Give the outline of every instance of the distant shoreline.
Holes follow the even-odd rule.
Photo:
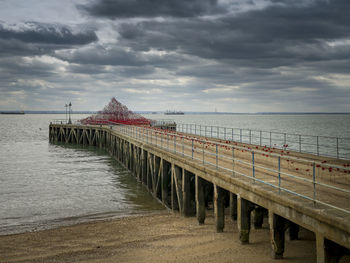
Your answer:
[[[248,113],[244,113],[224,112],[184,112],[184,115],[349,115],[350,113],[350,112],[266,112]],[[66,112],[64,111],[23,111],[23,114],[66,114]],[[164,112],[152,111],[135,111],[135,113],[140,114],[165,115]],[[95,114],[98,112],[94,111],[75,111],[70,114]],[[12,112],[19,112],[17,111],[1,111],[1,114],[12,114]]]

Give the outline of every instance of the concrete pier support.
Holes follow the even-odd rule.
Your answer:
[[[170,207],[171,204],[169,200],[169,190],[171,182],[171,167],[169,163],[167,161],[163,160],[163,165],[161,175],[161,197],[162,201],[165,206]]]
[[[325,244],[325,240],[324,236],[318,233],[316,233],[316,249],[317,263],[328,263],[327,260],[326,255]]]
[[[253,211],[253,221],[254,229],[261,229],[263,224],[264,215],[265,211],[265,209],[259,206],[257,206]]]
[[[229,206],[230,216],[233,221],[237,220],[237,195],[232,193],[229,194],[230,198],[230,202]]]
[[[204,224],[206,215],[205,198],[205,180],[200,177],[196,175],[195,176],[195,189],[196,209],[196,213],[197,219],[199,224]]]
[[[283,258],[284,249],[285,245],[285,231],[286,219],[270,211],[269,212],[269,219],[270,231],[271,247],[272,245],[271,257],[274,259],[279,259]]]
[[[249,242],[249,238],[251,219],[251,215],[250,217],[251,211],[255,208],[254,204],[242,198],[238,195],[237,198],[237,223],[239,232],[239,236],[241,244],[248,244]]]
[[[325,238],[322,234],[318,233],[316,233],[316,247],[317,263],[345,263],[350,262],[350,249],[349,249],[338,244],[332,241]]]
[[[225,193],[224,189],[221,188],[214,184],[214,214],[216,227],[216,231],[219,232],[223,232],[225,221]]]
[[[289,240],[298,240],[299,228],[300,230],[299,225],[296,224],[292,222],[290,222],[289,225]]]
[[[182,172],[181,168],[173,164],[171,166],[172,171],[171,176],[171,206],[173,211],[178,210],[181,214],[183,213],[182,206]]]
[[[152,157],[150,153],[147,153],[146,159],[147,169],[147,187],[150,191],[151,193],[153,188],[152,185],[152,181],[153,183],[152,176]]]
[[[141,155],[142,153],[142,166],[141,170],[142,176],[142,181],[146,186],[147,184],[147,151],[143,150],[142,149]]]
[[[156,180],[155,195],[159,200],[162,200],[161,187],[160,188],[161,173],[162,161],[160,157],[155,156],[155,176]]]
[[[195,197],[193,183],[194,175],[186,170],[184,168],[183,170],[182,182],[183,208],[183,212],[184,216],[188,217],[189,216],[193,216],[195,213]]]

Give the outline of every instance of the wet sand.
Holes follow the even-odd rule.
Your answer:
[[[265,221],[263,229],[252,230],[250,237],[251,244],[241,245],[238,238],[238,231],[235,223],[226,216],[225,228],[223,233],[216,233],[213,215],[209,214],[204,225],[198,225],[195,217],[186,218],[174,213],[162,212],[155,215],[139,216],[87,223],[41,231],[4,236],[0,236],[0,262],[24,262],[32,263],[43,262],[48,263],[55,262],[87,262],[91,263],[122,262],[252,262],[256,263],[271,262],[281,262],[281,260],[271,260],[270,253],[269,231]],[[303,229],[300,233],[300,240],[292,241],[286,241],[286,246],[284,262],[316,262],[315,245],[313,234]]]

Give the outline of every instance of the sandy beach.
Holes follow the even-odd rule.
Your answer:
[[[236,223],[226,216],[225,228],[223,233],[216,233],[212,214],[209,214],[204,225],[198,225],[195,217],[186,218],[170,212],[162,212],[154,215],[137,216],[75,225],[48,230],[4,236],[0,236],[0,263],[11,262],[43,262],[47,263],[54,262],[137,262],[253,262],[257,263],[270,262],[278,262],[270,258],[270,247],[268,226],[264,223],[264,228],[251,231],[251,245],[240,245]],[[306,262],[311,263],[316,261],[315,252],[315,247],[312,233],[302,229],[300,233],[300,240],[294,241],[286,241],[286,248],[284,262]]]

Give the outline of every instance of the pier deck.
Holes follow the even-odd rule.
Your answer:
[[[290,238],[297,238],[299,225],[314,232],[316,237],[317,262],[329,262],[349,253],[350,245],[350,205],[348,201],[350,196],[350,172],[346,161],[258,146],[202,137],[135,126],[91,126],[56,124],[50,124],[50,141],[91,145],[106,149],[113,157],[117,159],[141,181],[146,185],[152,194],[170,208],[178,211],[185,216],[196,215],[200,224],[205,222],[205,210],[209,202],[213,202],[217,232],[223,231],[224,227],[225,206],[230,206],[230,216],[237,221],[242,244],[249,243],[250,221],[252,212],[254,227],[261,226],[263,215],[268,215],[271,234],[272,258],[283,257],[285,230],[289,228]]]

